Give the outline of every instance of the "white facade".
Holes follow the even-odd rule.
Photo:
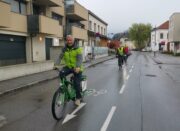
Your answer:
[[[129,48],[130,49],[135,49],[135,45],[134,45],[133,41],[128,40],[128,38],[122,38],[121,37],[120,42],[122,45],[123,46],[127,45]]]
[[[168,41],[168,29],[157,29],[151,32],[151,47],[152,51],[159,51],[160,43],[164,42],[165,44],[165,46]]]
[[[89,30],[94,32],[97,33],[97,32],[102,35],[105,35],[106,37],[107,33],[107,25],[102,22],[90,14],[89,15]]]
[[[89,20],[88,25],[88,46],[86,46],[84,50],[85,50],[84,53],[85,57],[87,57],[89,53],[90,55],[91,53],[92,57],[96,58],[103,57],[108,55],[108,50],[107,52],[108,48],[106,47],[99,47],[100,44],[103,44],[103,42],[106,43],[104,42],[102,37],[106,37],[107,35],[107,26],[108,24],[102,20],[100,18],[90,11],[89,10],[88,17],[88,22]],[[99,33],[100,37],[95,37],[96,33]]]

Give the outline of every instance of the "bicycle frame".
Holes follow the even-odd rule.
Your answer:
[[[73,84],[74,86],[73,82],[68,81],[66,78],[62,78],[64,79],[59,79],[61,80],[61,84],[62,84],[60,87],[60,91],[64,93],[64,101],[69,100],[67,101],[71,100],[76,97],[75,88],[74,90]]]

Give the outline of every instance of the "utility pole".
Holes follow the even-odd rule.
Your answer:
[[[156,57],[156,45],[157,47],[156,38],[156,25],[155,28],[155,42],[154,53],[154,57]]]

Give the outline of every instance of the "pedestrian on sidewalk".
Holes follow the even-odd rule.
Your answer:
[[[61,70],[59,74],[60,78],[66,77],[66,76],[70,74],[74,74],[74,83],[75,87],[74,87],[76,91],[76,99],[75,104],[79,106],[80,105],[80,101],[82,97],[81,94],[81,80],[83,69],[82,62],[82,48],[79,47],[77,41],[75,41],[73,37],[70,35],[69,34],[66,38],[66,41],[65,46],[60,54],[58,59],[57,60],[55,64],[55,66],[59,65],[62,59],[65,63],[65,67]]]

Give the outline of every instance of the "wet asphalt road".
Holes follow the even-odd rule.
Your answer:
[[[108,61],[91,68],[87,69],[85,73],[88,77],[88,89],[96,90],[84,98],[86,105],[76,113],[77,116],[66,123],[62,124],[62,120],[58,122],[53,119],[51,112],[51,104],[52,96],[58,86],[58,79],[43,83],[26,90],[0,98],[0,116],[6,117],[6,122],[0,129],[0,131],[106,131],[104,130],[111,131],[180,131],[180,65],[157,65],[151,58],[151,54],[145,53],[134,52],[132,56],[128,60],[128,65],[124,66],[122,70],[118,70],[116,59]],[[66,113],[72,113],[75,109],[74,103],[70,102],[67,107]]]

